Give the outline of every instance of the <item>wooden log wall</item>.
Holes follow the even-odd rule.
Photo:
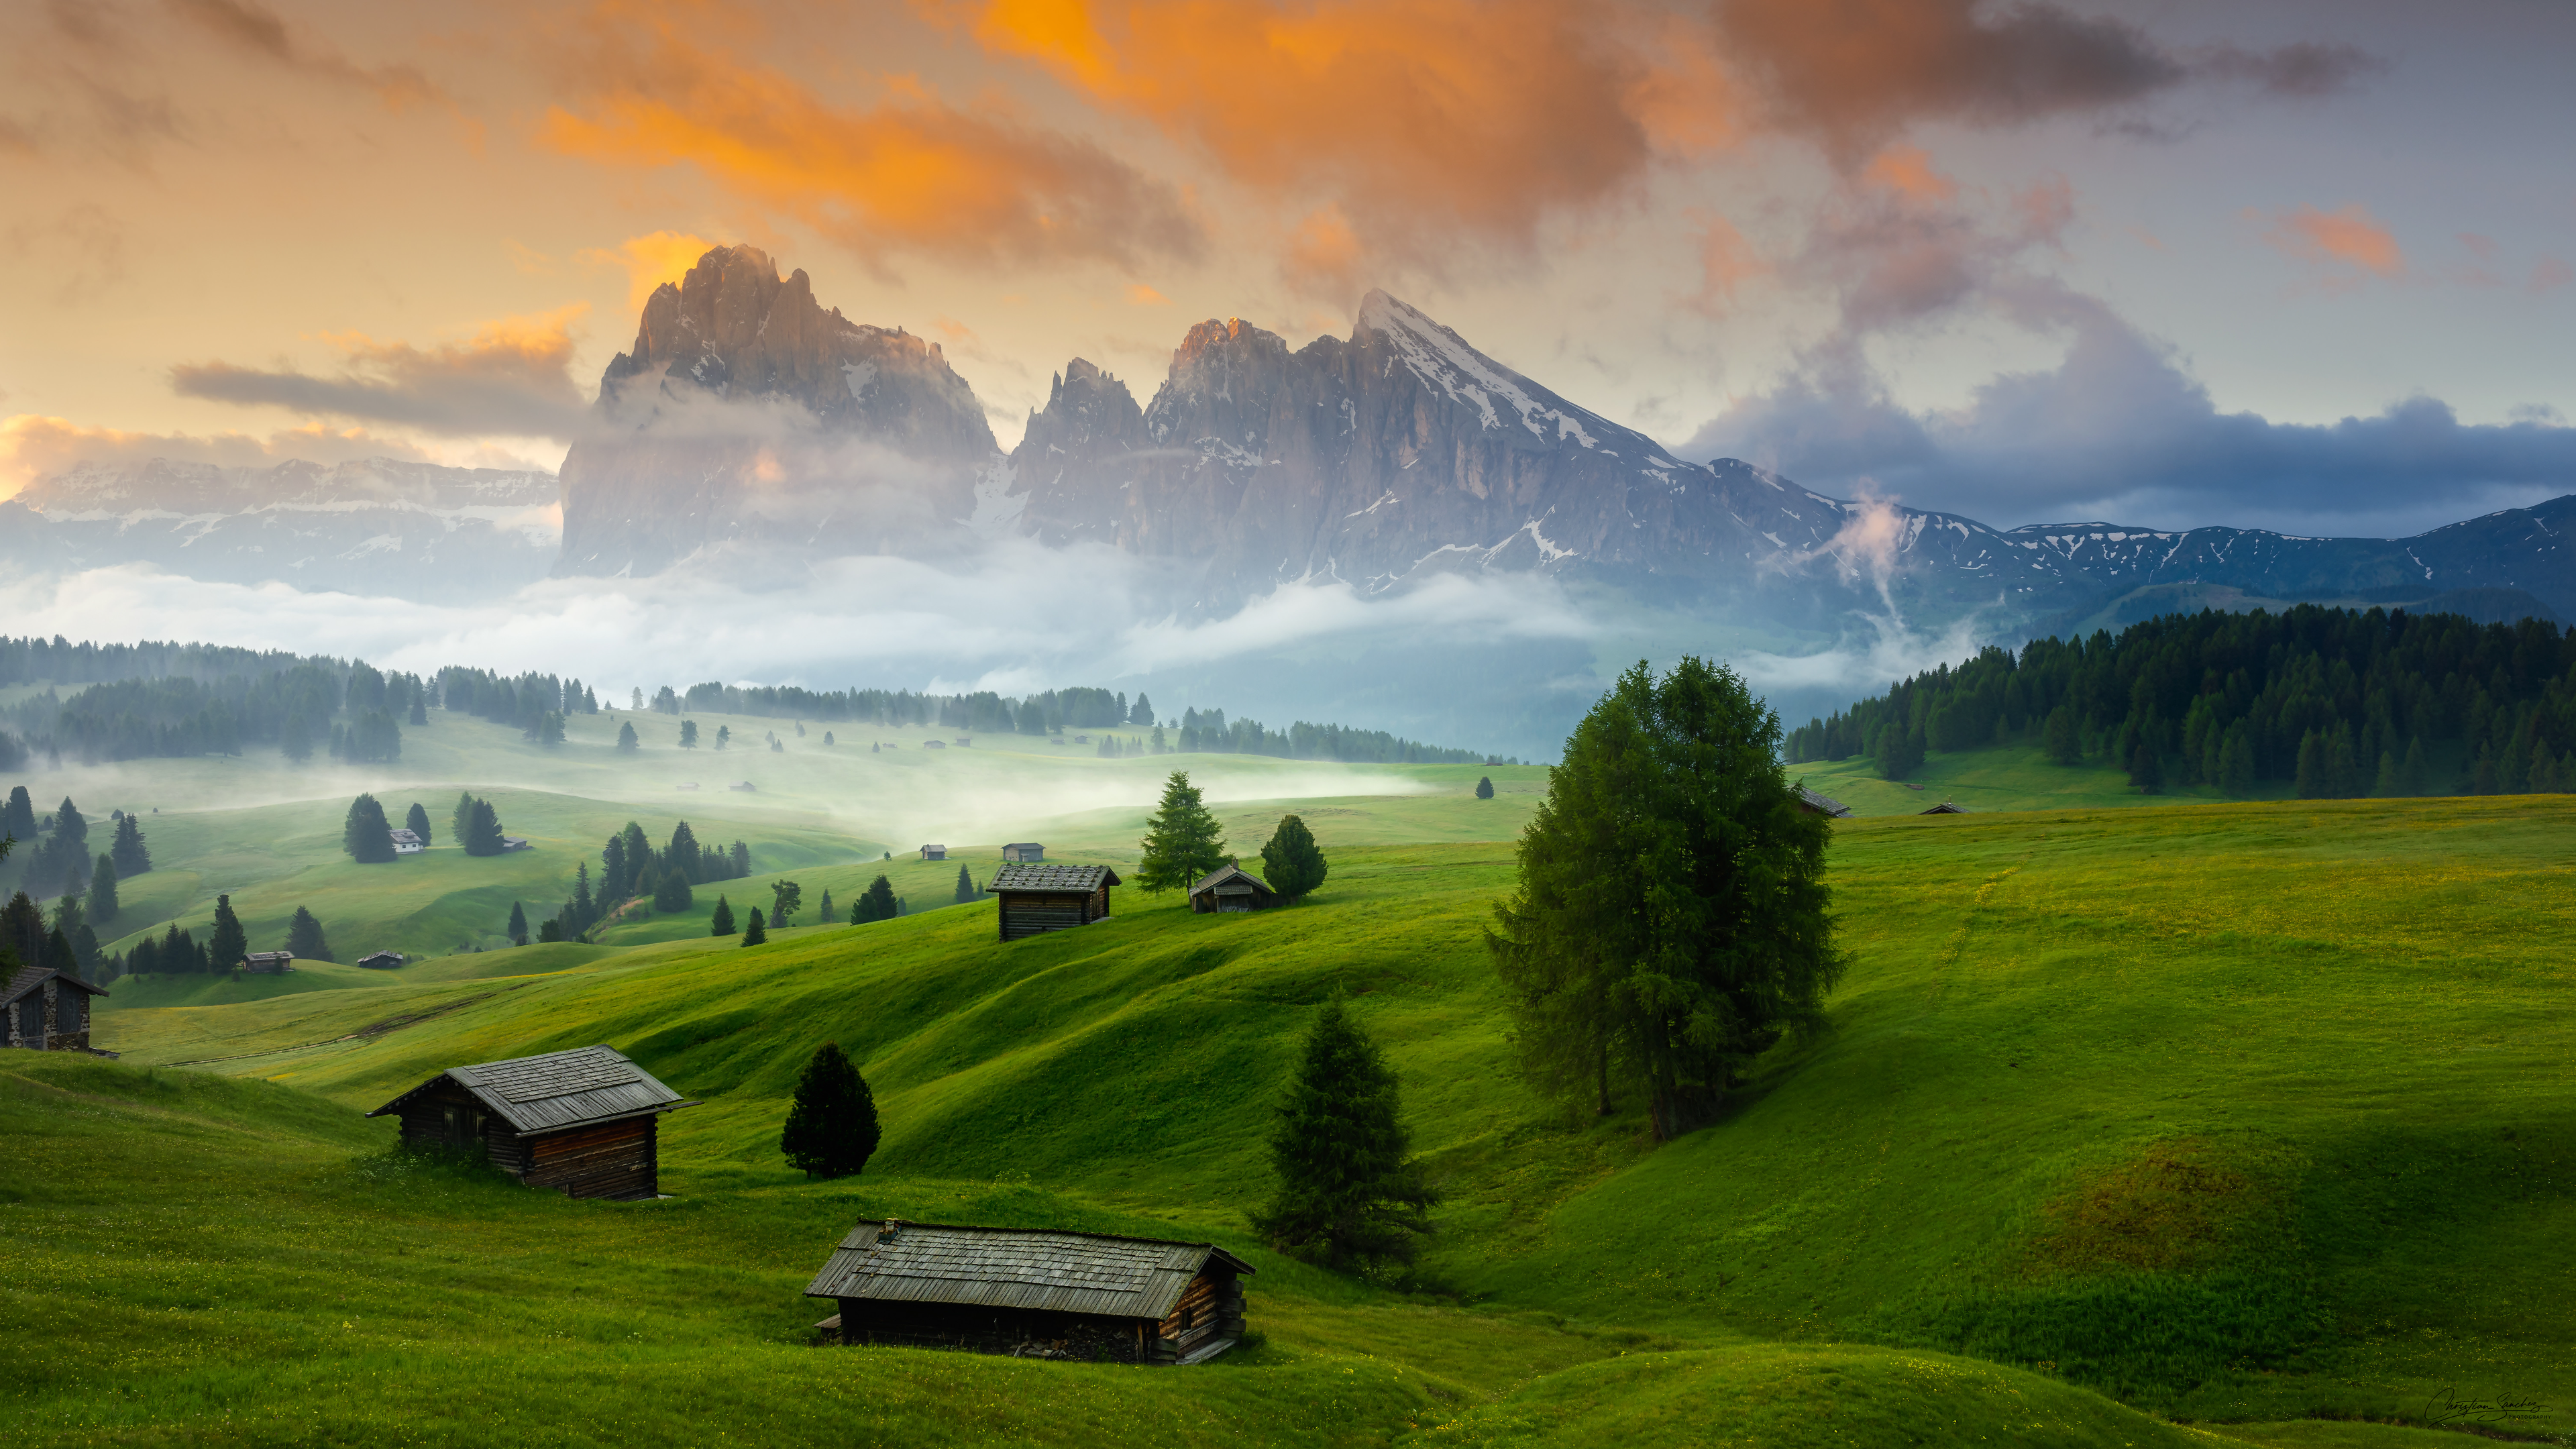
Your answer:
[[[839,1298],[839,1338],[841,1343],[942,1348],[996,1354],[1096,1362],[1134,1363],[1151,1360],[1156,1337],[1153,1321],[1035,1309],[1002,1309],[955,1304]]]
[[[555,1188],[575,1197],[644,1198],[657,1194],[658,1116],[647,1116],[522,1139],[528,1160],[522,1177],[530,1186]]]

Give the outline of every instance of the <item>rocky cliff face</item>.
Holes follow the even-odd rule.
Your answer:
[[[382,458],[328,466],[296,461],[255,469],[155,459],[136,463],[83,463],[33,483],[13,501],[30,512],[0,517],[0,531],[19,536],[14,560],[27,567],[76,569],[142,562],[174,574],[249,585],[282,580],[299,588],[448,601],[499,596],[547,575],[559,542],[556,478],[546,472],[452,468]]]
[[[973,512],[975,484],[999,459],[979,402],[933,344],[905,333],[854,323],[818,304],[802,269],[781,280],[771,259],[754,247],[712,249],[678,285],[658,288],[644,308],[635,345],[607,368],[591,426],[573,445],[563,468],[564,534],[558,574],[646,574],[723,544],[846,553],[945,547]]]

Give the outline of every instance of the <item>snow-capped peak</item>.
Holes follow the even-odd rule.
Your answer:
[[[1525,377],[1481,354],[1456,332],[1382,290],[1372,289],[1364,298],[1353,332],[1353,342],[1369,331],[1386,335],[1407,367],[1428,386],[1478,411],[1486,429],[1505,427],[1505,410],[1534,436],[1550,442],[1570,437],[1587,449],[1606,451],[1605,439],[1622,443],[1623,448],[1660,456],[1662,451],[1641,438],[1557,397]]]

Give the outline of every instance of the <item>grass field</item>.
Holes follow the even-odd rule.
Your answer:
[[[55,1349],[19,1377],[9,1424],[30,1442],[744,1442],[1903,1443],[2406,1445],[2574,1432],[2576,1031],[2567,1010],[2576,935],[2576,799],[2221,804],[2164,803],[1838,822],[1830,865],[1852,964],[1824,1036],[1775,1051],[1718,1125],[1655,1148],[1636,1113],[1574,1120],[1519,1085],[1480,937],[1541,773],[1444,767],[1385,773],[1412,794],[1233,794],[1218,811],[1246,847],[1285,808],[1305,814],[1334,861],[1327,887],[1295,910],[1220,919],[1121,889],[1110,922],[1004,947],[985,902],[863,927],[801,926],[749,951],[700,933],[450,956],[392,974],[326,967],[281,980],[119,983],[96,1032],[120,1063],[19,1055],[0,1071],[0,1318]],[[810,1349],[800,1286],[852,1220],[883,1215],[1212,1237],[1249,1253],[1256,1346],[1206,1369],[1166,1375],[912,1351]],[[1446,1197],[1420,1278],[1399,1288],[1321,1274],[1252,1246],[1268,1108],[1315,1005],[1340,992],[1404,1074],[1408,1121]],[[389,1152],[391,1128],[357,1115],[450,1064],[607,1041],[704,1104],[666,1119],[660,1204],[575,1203]],[[794,1071],[827,1038],[862,1062],[888,1126],[880,1154],[855,1182],[805,1183],[775,1153]],[[1050,856],[1126,861],[1144,806],[1131,800],[1044,819]],[[917,903],[955,868],[869,859],[819,825],[806,891],[887,870]],[[995,776],[1078,767],[978,757]]]

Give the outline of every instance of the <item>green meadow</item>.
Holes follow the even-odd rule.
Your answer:
[[[2576,1094],[2574,797],[2227,804],[2150,799],[2000,750],[1938,759],[1922,791],[1804,771],[1866,816],[1836,823],[1830,870],[1850,966],[1822,1035],[1775,1049],[1716,1125],[1657,1147],[1634,1110],[1598,1120],[1534,1098],[1517,1078],[1481,934],[1545,775],[1538,768],[1343,767],[1205,756],[1105,761],[1038,743],[884,751],[762,748],[758,792],[685,801],[700,838],[753,841],[755,876],[591,944],[491,949],[509,899],[560,900],[576,860],[628,817],[666,835],[676,749],[623,759],[583,736],[552,756],[472,721],[406,733],[406,765],[439,826],[459,787],[492,796],[535,852],[354,867],[335,854],[344,784],[291,799],[252,762],[189,762],[80,803],[172,802],[147,823],[182,920],[232,888],[256,943],[309,901],[342,950],[416,939],[429,959],[390,973],[308,964],[288,978],[119,981],[94,1034],[120,1061],[20,1053],[0,1063],[0,1316],[16,1354],[8,1432],[28,1443],[866,1443],[2427,1445],[2576,1434]],[[853,1220],[885,1216],[1211,1238],[1248,1256],[1254,1343],[1179,1373],[812,1344],[806,1280]],[[1411,1277],[1361,1282],[1264,1252],[1246,1226],[1264,1192],[1267,1113],[1316,1006],[1339,993],[1388,1052],[1442,1202],[1434,1244]],[[393,1128],[360,1115],[448,1065],[608,1042],[701,1103],[664,1119],[661,1202],[579,1203],[393,1149]],[[1051,858],[1128,864],[1152,787],[1175,764],[1216,785],[1214,808],[1247,855],[1283,810],[1302,813],[1332,858],[1332,879],[1298,908],[1219,918],[1122,888],[1106,923],[1002,946],[990,902],[946,906],[958,864],[906,860],[903,847],[940,839],[982,879],[1004,840],[1042,839]],[[863,1176],[811,1183],[783,1165],[775,1140],[798,1067],[820,1041],[841,1042],[873,1084],[887,1136]],[[882,869],[915,913],[869,926],[801,924],[750,950],[704,934],[714,894],[786,878],[844,901]],[[1974,814],[1903,814],[1950,793]]]

